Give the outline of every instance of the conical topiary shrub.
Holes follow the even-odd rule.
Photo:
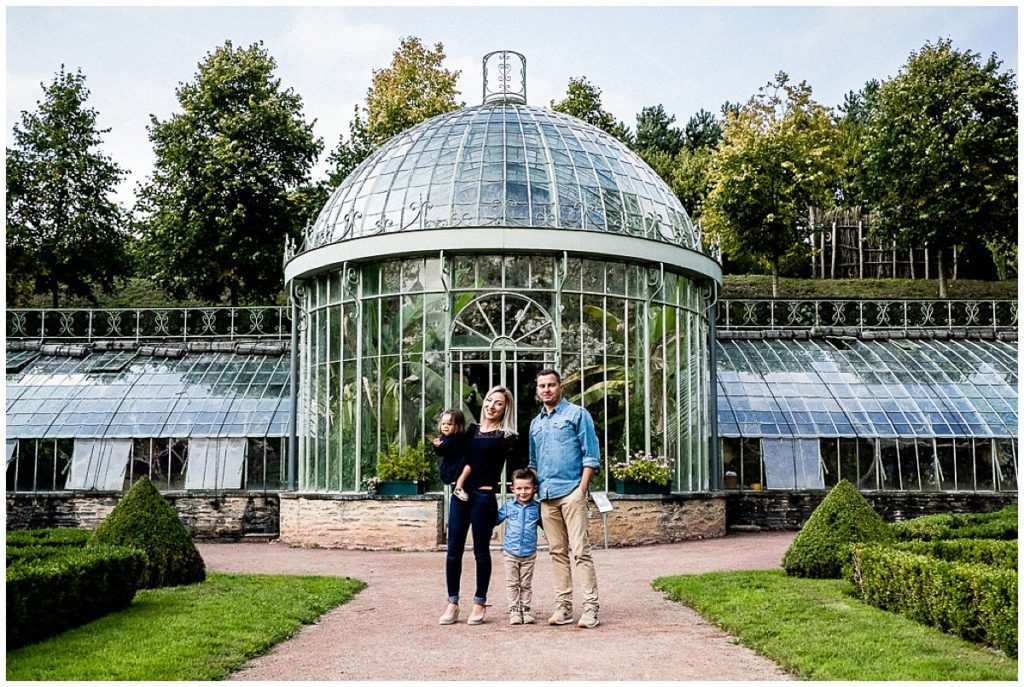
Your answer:
[[[180,520],[177,513],[147,478],[143,476],[128,492],[89,539],[89,544],[118,544],[143,549],[149,560],[141,588],[152,588],[200,582],[205,579],[205,564],[190,535]]]
[[[835,486],[812,514],[783,556],[782,565],[789,575],[814,578],[840,578],[844,564],[848,562],[851,545],[860,542],[894,541],[894,536],[889,527],[851,483],[844,479]]]

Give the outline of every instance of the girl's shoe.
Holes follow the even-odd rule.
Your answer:
[[[468,501],[468,493],[464,489],[460,488],[454,488],[453,495],[457,498],[462,501]]]
[[[486,610],[485,606],[478,604],[474,604],[473,610],[467,621],[467,625],[478,625],[484,623],[485,614]]]
[[[440,617],[439,624],[444,625],[450,625],[457,622],[459,614],[459,606],[450,603],[444,614]]]

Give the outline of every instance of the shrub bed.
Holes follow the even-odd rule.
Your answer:
[[[6,543],[8,548],[14,547],[37,546],[84,546],[91,535],[91,531],[71,528],[49,528],[45,529],[10,531],[6,533]]]
[[[850,547],[857,542],[892,542],[893,536],[888,526],[866,500],[848,480],[842,479],[830,492],[814,511],[783,556],[782,566],[790,576],[828,579],[842,577],[842,567],[849,561]]]
[[[876,544],[854,546],[848,577],[853,583],[860,598],[873,605],[960,636],[970,641],[981,642],[1001,649],[1009,656],[1016,657],[1018,640],[1017,614],[1018,610],[1018,572],[979,563],[959,563]]]
[[[1018,542],[986,539],[953,539],[949,540],[901,542],[893,546],[898,550],[933,557],[947,561],[966,563],[979,563],[1005,569],[1016,570],[1018,561]]]
[[[80,547],[76,546],[54,547],[23,547],[12,562],[9,557],[6,574],[7,614],[7,650],[19,647],[58,633],[129,605],[139,587],[146,565],[146,557],[143,551],[129,547],[113,546]]]
[[[897,539],[906,541],[913,540],[982,539],[993,539],[1010,540],[1018,538],[1018,506],[1009,506],[998,511],[979,514],[938,514],[919,517],[902,523],[895,523],[890,526]]]

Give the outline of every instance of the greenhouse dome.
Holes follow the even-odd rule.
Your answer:
[[[639,157],[617,140],[577,118],[525,104],[525,59],[504,50],[484,57],[484,104],[430,119],[386,142],[336,188],[298,249],[286,252],[285,274],[296,302],[299,321],[298,488],[310,491],[357,491],[374,472],[376,457],[391,444],[415,446],[432,438],[441,409],[461,406],[475,420],[487,388],[503,383],[513,391],[525,463],[525,427],[538,409],[532,382],[540,368],[560,369],[569,399],[588,407],[596,421],[605,461],[614,463],[638,451],[665,456],[673,465],[676,491],[708,489],[710,455],[713,449],[709,387],[712,309],[722,270],[672,191]]]

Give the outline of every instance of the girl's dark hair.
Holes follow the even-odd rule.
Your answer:
[[[532,470],[523,468],[515,470],[512,475],[512,480],[513,484],[517,480],[528,480],[536,486],[536,476]]]
[[[446,415],[450,415],[452,424],[454,425],[456,434],[461,434],[466,432],[466,428],[465,415],[461,410],[452,408],[444,411],[441,414],[438,421],[438,433],[441,434],[441,429],[440,424]]]

